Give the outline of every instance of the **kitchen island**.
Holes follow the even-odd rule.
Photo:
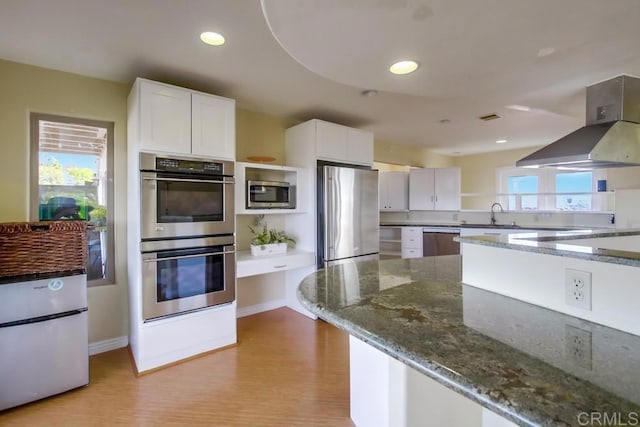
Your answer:
[[[618,424],[640,418],[640,337],[510,298],[461,283],[461,257],[454,255],[428,258],[348,262],[320,270],[303,280],[298,291],[298,297],[304,306],[319,317],[350,333],[351,371],[351,415],[356,425],[447,425],[590,425],[596,417],[616,418]]]

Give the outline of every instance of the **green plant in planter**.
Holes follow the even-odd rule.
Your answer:
[[[284,232],[273,229],[269,229],[263,215],[259,215],[254,222],[254,226],[248,226],[252,234],[251,244],[257,246],[262,246],[267,244],[286,243],[291,246],[294,246],[296,242],[294,238],[288,235]]]

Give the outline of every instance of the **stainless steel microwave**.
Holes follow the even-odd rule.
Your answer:
[[[289,182],[248,180],[246,187],[247,191],[246,198],[246,208],[251,209],[295,209],[295,186],[291,186]]]

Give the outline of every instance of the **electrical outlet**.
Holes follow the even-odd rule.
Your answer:
[[[592,335],[590,331],[585,330],[566,324],[565,331],[565,356],[572,366],[578,366],[585,369],[592,370]]]
[[[566,269],[565,274],[565,295],[567,304],[576,307],[587,310],[591,310],[592,301],[591,294],[591,274],[590,272],[571,269]]]

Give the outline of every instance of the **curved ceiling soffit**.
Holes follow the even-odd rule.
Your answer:
[[[420,90],[420,69],[410,75],[397,77],[389,73],[389,66],[398,60],[415,58],[417,49],[410,46],[418,43],[402,39],[415,37],[411,31],[399,33],[392,31],[393,27],[405,26],[403,14],[411,4],[418,4],[409,8],[413,20],[424,20],[432,15],[432,11],[420,0],[317,0],[305,1],[261,0],[262,11],[270,32],[285,52],[298,63],[311,72],[332,81],[361,89],[375,89],[402,94],[421,95],[428,93],[426,89]],[[383,53],[391,50],[390,46],[406,46],[403,54],[395,54],[391,57]]]
[[[550,85],[568,84],[576,90],[582,90],[584,83],[576,75],[575,70],[591,69],[592,75],[599,71],[592,65],[601,63],[600,75],[613,70],[612,51],[601,46],[617,46],[622,33],[627,34],[626,44],[637,32],[637,26],[624,24],[619,29],[596,24],[613,17],[628,23],[632,11],[639,9],[640,2],[625,0],[612,5],[590,0],[583,4],[583,0],[567,0],[561,3],[551,0],[524,3],[507,0],[494,0],[490,8],[483,2],[468,0],[454,4],[447,0],[328,0],[261,0],[262,11],[271,33],[287,54],[308,70],[322,77],[348,86],[437,99],[461,100],[483,96],[510,103],[525,100]],[[387,70],[394,61],[414,58],[422,65],[414,74],[394,76]],[[558,46],[556,54],[542,57],[544,48]],[[593,79],[582,71],[583,80]]]

